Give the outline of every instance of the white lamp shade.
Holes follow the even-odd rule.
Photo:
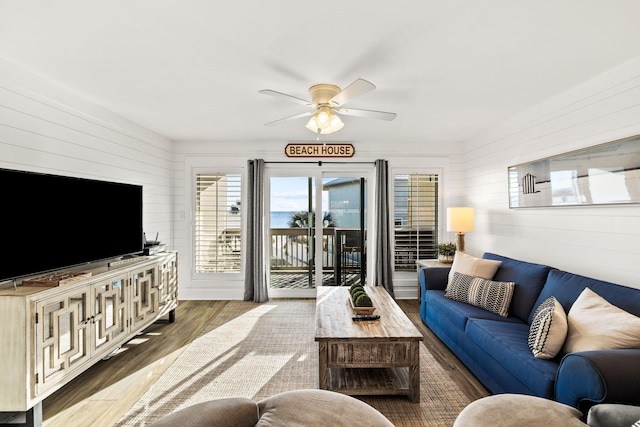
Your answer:
[[[447,231],[459,233],[474,232],[474,208],[468,207],[452,207],[447,209]]]

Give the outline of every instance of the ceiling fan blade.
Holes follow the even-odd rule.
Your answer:
[[[273,121],[265,124],[265,126],[270,126],[278,124],[282,122],[310,116],[316,113],[314,112],[316,111],[309,111],[284,118]]]
[[[373,90],[377,87],[366,80],[359,78],[352,83],[337,94],[330,100],[329,104],[336,106],[340,106],[345,104],[355,97],[360,96]]]
[[[395,119],[397,115],[396,113],[387,112],[370,110],[357,109],[345,108],[340,109],[334,109],[334,111],[340,114],[376,119],[390,121]]]
[[[285,99],[307,106],[313,107],[315,105],[310,101],[290,95],[268,89],[264,89],[259,91],[259,93]]]

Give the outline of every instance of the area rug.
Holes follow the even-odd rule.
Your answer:
[[[314,340],[315,330],[315,300],[282,299],[260,304],[248,302],[230,301],[199,338],[192,342],[166,371],[118,422],[116,426],[145,426],[166,415],[182,408],[208,400],[232,397],[246,397],[257,401],[283,391],[307,388],[318,388],[318,363],[317,344]],[[397,426],[452,426],[457,414],[470,402],[447,373],[434,359],[425,346],[421,343],[421,403],[411,403],[407,397],[393,396],[357,397],[380,411]]]

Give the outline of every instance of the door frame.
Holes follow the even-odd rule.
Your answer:
[[[266,162],[265,167],[265,183],[264,206],[265,229],[270,231],[271,189],[271,177],[315,177],[315,202],[316,218],[322,218],[322,194],[323,178],[364,177],[366,182],[365,187],[368,195],[366,199],[366,230],[373,230],[374,216],[372,191],[375,177],[375,163],[323,162],[316,163],[302,162],[276,162],[272,163]],[[269,262],[267,272],[268,292],[270,298],[315,298],[318,286],[322,286],[322,268],[316,268],[315,277],[316,288],[307,289],[271,289],[270,284],[271,267]],[[372,266],[376,264],[373,258],[372,233],[368,232],[366,253],[368,253],[366,277],[371,278],[373,273]],[[315,248],[322,248],[322,233],[315,232]],[[322,251],[315,251],[315,266],[322,265]],[[264,250],[270,252],[271,239],[269,235],[265,240],[265,246]],[[322,231],[322,223],[318,229]]]

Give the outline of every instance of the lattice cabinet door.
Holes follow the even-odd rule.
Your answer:
[[[131,273],[131,306],[132,329],[138,329],[154,321],[156,315],[159,311],[159,298],[157,286],[159,281],[157,265],[155,264],[141,267]]]
[[[90,358],[89,338],[91,322],[89,314],[87,287],[64,293],[46,299],[35,301],[35,350],[34,354],[35,362],[35,385],[34,389],[36,395],[45,391],[49,388],[57,385],[62,378],[72,373],[74,369]]]
[[[127,287],[129,274],[124,272],[117,276],[95,283],[91,285],[91,296],[93,303],[93,337],[92,344],[96,352],[100,352],[104,347],[105,350],[113,349],[112,344],[117,341],[125,339],[125,335],[128,331]]]
[[[163,258],[158,264],[159,276],[158,290],[159,292],[159,305],[162,307],[176,300],[177,302],[178,294],[177,254],[173,253]]]

